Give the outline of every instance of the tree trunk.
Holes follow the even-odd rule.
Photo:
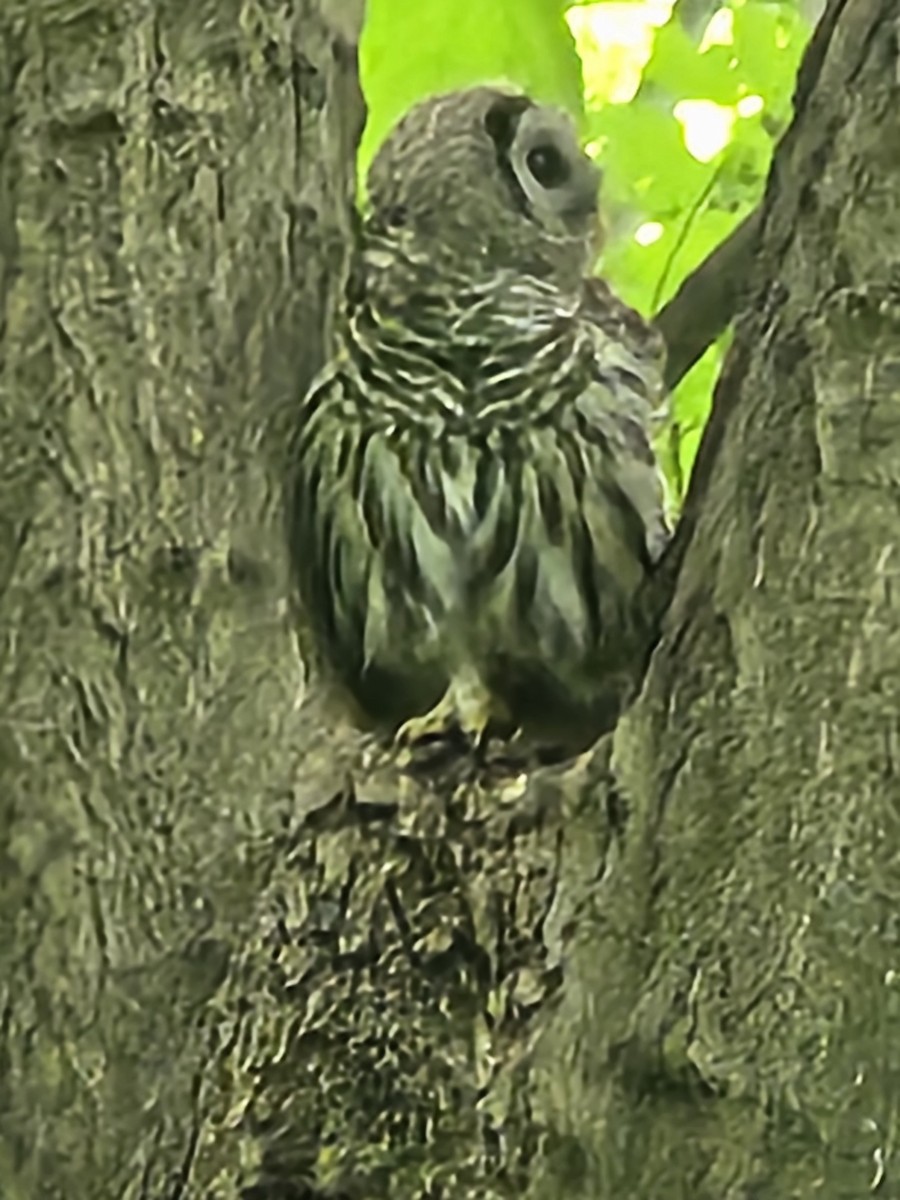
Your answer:
[[[305,805],[334,790],[332,761],[324,782],[315,729],[297,709],[302,679],[285,607],[278,505],[278,449],[285,416],[326,352],[326,328],[348,248],[355,147],[364,114],[356,80],[350,3],[332,29],[313,0],[162,3],[4,0],[0,17],[0,275],[2,358],[0,405],[0,778],[0,1195],[5,1199],[237,1196],[262,1153],[242,1116],[256,1085],[253,1062],[273,1021],[255,992],[271,963],[270,940],[280,918],[277,871],[297,879],[283,840]]]
[[[0,1196],[9,1197],[286,1200],[529,1196],[604,1199],[843,1196],[900,1191],[893,1159],[900,1011],[895,995],[900,645],[896,576],[900,434],[898,410],[898,51],[894,0],[834,0],[811,49],[799,84],[797,121],[780,150],[763,213],[751,311],[741,321],[667,573],[674,595],[641,698],[613,736],[578,763],[512,780],[412,779],[300,699],[302,682],[287,618],[278,508],[281,447],[295,396],[323,358],[351,235],[352,150],[359,126],[351,4],[317,4],[85,5],[64,18],[57,4],[22,1],[0,20],[0,235],[4,336],[0,431],[0,749],[2,1070],[0,1074]]]
[[[535,1108],[557,1135],[558,1153],[544,1167],[539,1197],[749,1198],[900,1196],[896,1145],[900,1099],[900,976],[897,963],[900,897],[900,98],[897,7],[893,0],[843,0],[828,6],[797,83],[795,123],[777,153],[763,210],[761,240],[750,289],[756,300],[739,322],[669,569],[677,573],[674,595],[640,700],[618,726],[612,757],[616,797],[629,814],[626,829],[598,887],[589,890],[567,960],[563,1003],[540,1048]],[[571,844],[587,844],[591,815],[570,824]]]

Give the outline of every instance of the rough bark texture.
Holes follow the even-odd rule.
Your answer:
[[[612,760],[617,792],[630,815],[615,859],[588,901],[566,964],[562,1006],[542,1045],[544,1119],[572,1136],[534,1191],[541,1197],[837,1198],[900,1194],[897,1141],[900,1082],[900,976],[897,971],[900,801],[900,159],[898,18],[895,0],[848,0],[830,5],[800,74],[795,124],[779,150],[766,198],[753,293],[757,301],[739,324],[675,551],[677,586],[640,700],[616,730]]]
[[[4,358],[0,407],[0,1047],[0,1196],[9,1197],[291,1200],[524,1196],[638,1200],[862,1196],[880,1178],[884,1195],[900,1194],[894,1159],[900,1037],[896,961],[900,636],[896,575],[900,457],[898,51],[894,0],[833,2],[800,78],[797,121],[779,154],[762,218],[753,307],[739,329],[667,575],[675,594],[642,697],[612,738],[578,764],[499,783],[446,775],[421,784],[305,706],[286,612],[277,505],[280,448],[293,396],[321,360],[350,232],[351,155],[361,107],[353,82],[353,5],[310,1],[158,5],[6,5],[0,24],[0,236]]]
[[[0,422],[0,1189],[3,1199],[230,1196],[256,1174],[257,1144],[241,1114],[253,1087],[247,998],[271,954],[264,941],[278,917],[270,881],[285,830],[317,789],[315,736],[297,705],[302,681],[284,604],[277,502],[279,435],[285,409],[324,356],[324,325],[347,250],[354,144],[363,116],[352,49],[335,37],[312,0],[178,3],[7,1],[0,8],[0,246],[3,356]]]

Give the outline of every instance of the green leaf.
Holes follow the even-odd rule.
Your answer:
[[[653,84],[675,100],[683,98],[707,99],[723,105],[733,105],[740,96],[741,75],[738,70],[738,63],[731,47],[716,45],[699,54],[697,47],[678,21],[673,19],[656,33],[653,52],[644,72],[644,85]]]
[[[717,342],[713,343],[676,389],[671,400],[672,420],[669,438],[670,454],[674,452],[671,474],[667,473],[680,505],[686,488],[712,404],[712,395],[727,351],[733,336],[729,330]]]
[[[646,219],[674,214],[691,204],[708,176],[708,166],[693,159],[685,149],[681,127],[669,108],[649,101],[636,100],[627,105],[608,105],[590,116],[589,129],[597,154],[597,160],[603,169],[607,199],[613,203],[629,200],[638,204]]]
[[[739,62],[741,79],[747,92],[762,95],[768,109],[783,117],[787,115],[799,63],[809,32],[808,27],[794,7],[784,3],[745,3],[731,4],[733,14],[734,54]]]

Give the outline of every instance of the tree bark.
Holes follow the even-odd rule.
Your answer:
[[[900,499],[900,224],[896,199],[900,185],[898,17],[894,0],[832,0],[809,50],[797,85],[795,122],[777,153],[767,191],[748,311],[739,322],[670,562],[674,594],[640,699],[615,732],[612,760],[616,794],[630,816],[601,882],[588,896],[567,960],[562,1004],[541,1045],[535,1110],[559,1136],[560,1152],[546,1163],[533,1195],[545,1197],[829,1198],[900,1194],[896,1141],[900,1077],[900,999],[897,988],[898,813],[900,809]],[[573,845],[587,837],[583,820],[569,827]]]
[[[250,1102],[268,1014],[254,992],[269,963],[289,830],[305,806],[333,793],[334,762],[298,704],[302,682],[285,606],[278,509],[280,435],[297,393],[321,363],[348,249],[355,146],[363,118],[352,44],[353,8],[304,0],[189,4],[6,0],[0,12],[0,279],[2,358],[0,405],[0,1042],[0,1194],[4,1199],[235,1196],[256,1175],[261,1149],[243,1114]]]
[[[494,780],[449,771],[418,781],[306,702],[287,615],[278,505],[282,446],[294,399],[323,358],[351,243],[352,154],[361,114],[351,47],[357,19],[351,4],[86,5],[64,19],[58,4],[23,2],[0,17],[0,283],[4,325],[0,436],[0,997],[0,1195],[10,1197],[287,1200],[467,1197],[839,1197],[900,1188],[892,1156],[900,1014],[895,994],[900,637],[896,592],[898,449],[898,50],[894,0],[834,0],[800,75],[796,122],[779,151],[762,213],[754,280],[662,582],[669,609],[642,695],[612,737],[575,764]]]

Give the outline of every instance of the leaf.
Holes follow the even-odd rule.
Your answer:
[[[789,110],[796,75],[810,29],[792,4],[757,2],[733,5],[733,51],[740,65],[741,80],[747,92],[761,95],[769,109],[783,117]]]
[[[701,53],[677,20],[671,20],[657,32],[653,52],[644,71],[644,84],[654,84],[674,100],[683,98],[706,99],[725,105],[735,104],[740,96],[741,75],[738,70],[738,62],[730,46],[715,45]]]
[[[648,101],[637,100],[627,105],[608,105],[591,115],[588,126],[596,149],[597,160],[603,169],[607,199],[615,203],[629,198],[638,204],[645,219],[674,214],[691,204],[708,175],[708,168],[687,154],[680,126],[670,109]]]

